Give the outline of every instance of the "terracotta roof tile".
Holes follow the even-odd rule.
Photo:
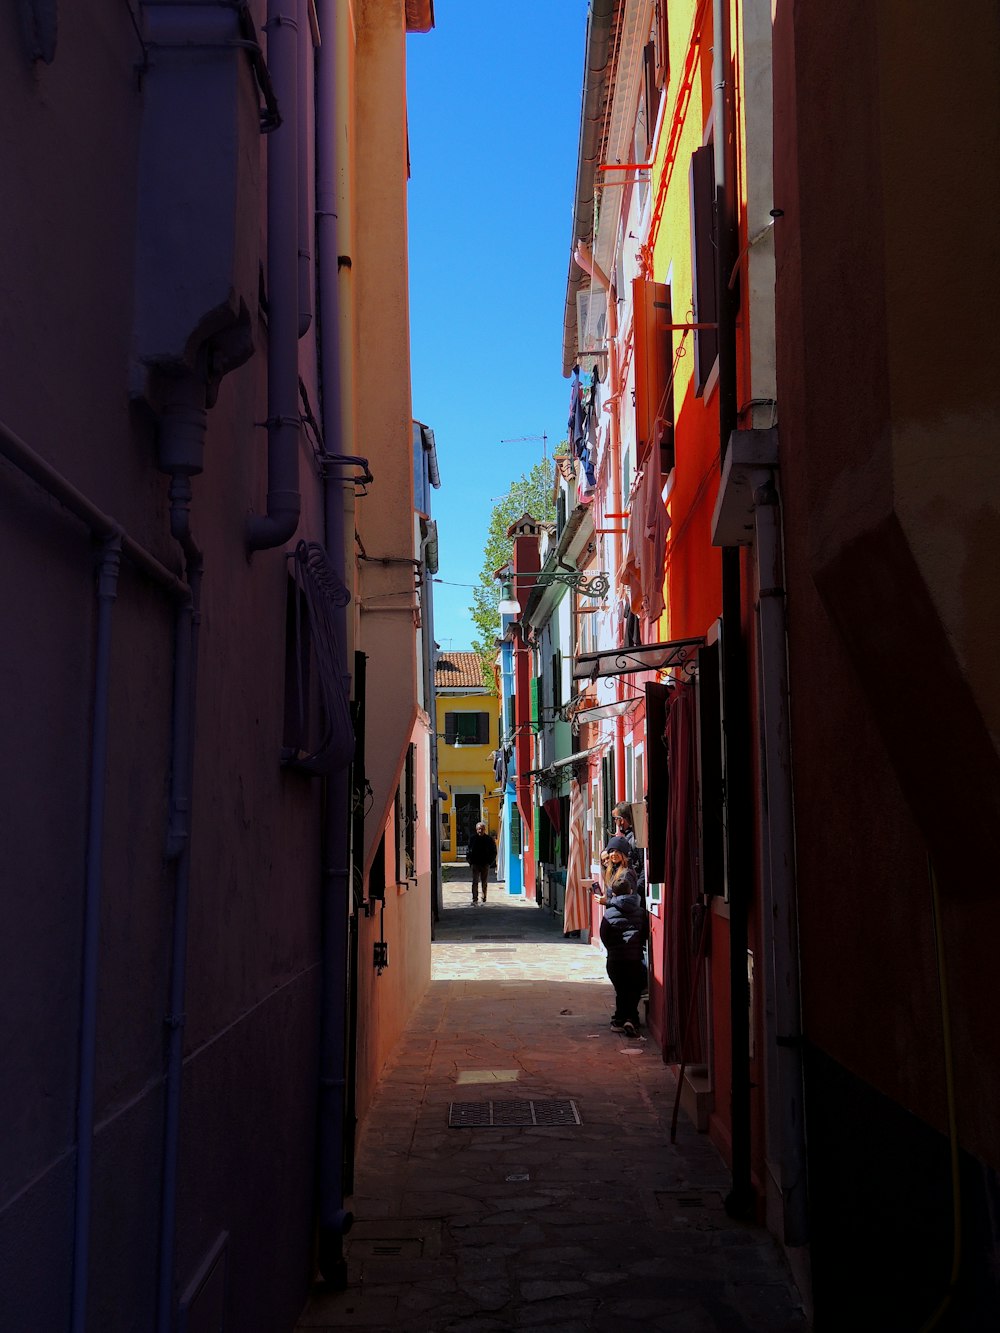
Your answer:
[[[438,654],[435,675],[435,685],[440,688],[459,688],[464,687],[477,690],[485,688],[479,655],[474,652],[449,652]]]

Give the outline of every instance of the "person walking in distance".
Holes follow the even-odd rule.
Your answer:
[[[630,866],[630,845],[624,837],[614,837],[609,840],[601,859],[604,866],[605,890],[601,893],[594,887],[599,900],[606,908],[600,927],[600,937],[607,954],[606,969],[615,991],[616,1004],[610,1027],[632,1037],[637,1036],[639,1024],[638,1003],[646,984],[647,974],[644,958],[648,922],[644,900],[637,890],[635,875]]]
[[[478,891],[481,883],[483,904],[487,902],[487,889],[490,869],[497,864],[497,846],[495,840],[487,831],[485,823],[479,822],[476,826],[474,835],[470,838],[467,853],[467,859],[472,871],[472,905],[478,904]]]

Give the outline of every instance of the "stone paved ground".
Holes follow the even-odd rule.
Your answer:
[[[714,1147],[682,1117],[675,1147],[668,1140],[675,1085],[653,1042],[626,1039],[608,1028],[613,998],[599,950],[563,938],[548,913],[491,885],[488,905],[473,908],[467,884],[445,884],[445,909],[433,949],[433,981],[383,1079],[360,1140],[354,1209],[357,1221],[346,1242],[350,1286],[340,1293],[317,1288],[298,1326],[302,1333],[355,1327],[404,1333],[485,1333],[529,1329],[576,1333],[586,1330],[668,1330],[672,1333],[757,1333],[808,1327],[781,1253],[765,1231],[729,1220],[722,1207],[729,1177]],[[525,1128],[448,1128],[450,1103],[573,1100],[583,1123]]]

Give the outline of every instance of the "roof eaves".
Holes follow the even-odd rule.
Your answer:
[[[424,33],[433,29],[435,25],[434,9],[433,0],[405,0],[405,23],[407,32]]]
[[[603,143],[604,112],[613,84],[613,71],[611,67],[611,35],[622,0],[591,0],[586,39],[577,173],[564,318],[563,351],[563,376],[568,377],[577,361],[579,345],[576,302],[577,290],[590,283],[590,277],[577,265],[574,255],[577,241],[592,243],[594,218],[594,181]]]

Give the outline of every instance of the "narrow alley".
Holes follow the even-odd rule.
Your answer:
[[[563,937],[549,913],[493,884],[487,904],[473,907],[465,880],[444,885],[444,910],[433,948],[432,982],[380,1084],[359,1144],[353,1228],[346,1241],[350,1284],[343,1293],[317,1289],[298,1326],[301,1333],[354,1327],[414,1333],[483,1333],[519,1328],[555,1330],[668,1329],[673,1333],[805,1329],[800,1301],[777,1245],[764,1229],[733,1222],[722,1207],[730,1177],[712,1144],[681,1115],[675,1147],[668,1142],[675,1084],[654,1043],[629,1040],[609,1027],[613,996],[600,950]],[[511,1124],[449,1127],[449,1117],[487,1115],[491,1101],[495,1118],[506,1113]]]

